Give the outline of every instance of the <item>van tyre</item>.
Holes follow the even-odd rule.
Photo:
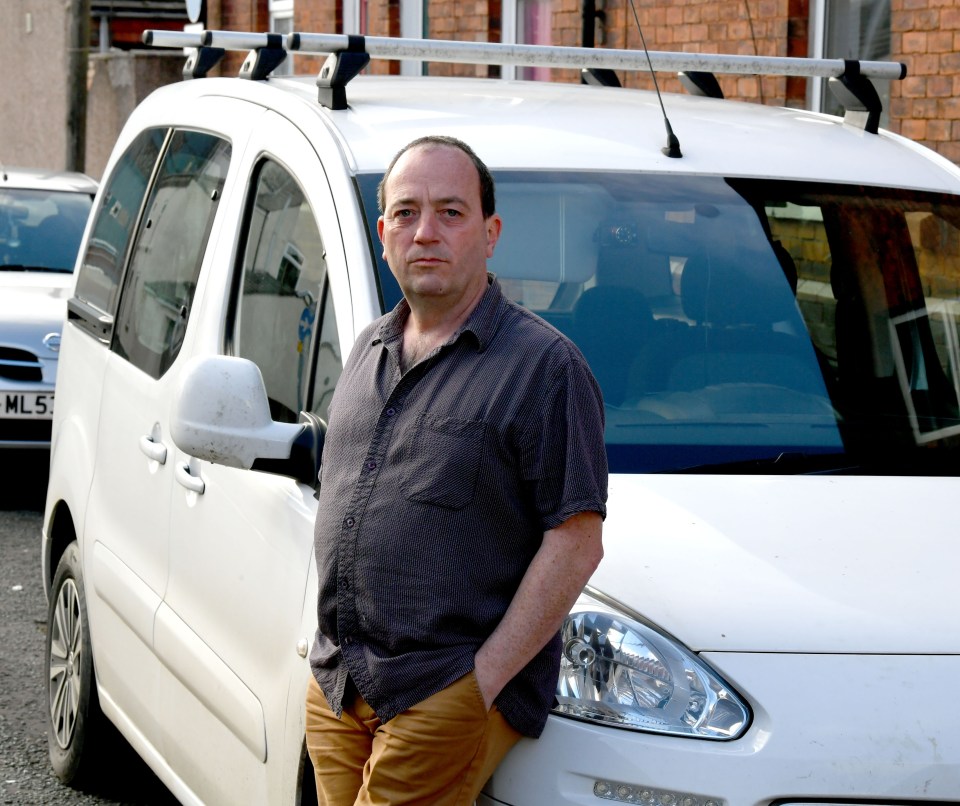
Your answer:
[[[50,759],[56,775],[63,783],[76,786],[96,767],[96,758],[102,749],[99,741],[105,732],[106,720],[101,711],[97,695],[80,555],[77,542],[68,545],[59,563],[53,582],[48,610],[45,661],[47,672],[47,728]]]

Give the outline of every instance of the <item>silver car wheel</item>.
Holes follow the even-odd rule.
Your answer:
[[[74,581],[68,578],[59,590],[51,624],[49,667],[49,701],[51,726],[58,745],[63,749],[67,749],[72,739],[79,711],[83,649],[83,629],[79,595]]]

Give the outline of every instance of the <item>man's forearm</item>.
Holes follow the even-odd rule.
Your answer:
[[[481,647],[476,656],[476,676],[488,708],[505,685],[535,656],[557,631],[602,557],[602,517],[594,511],[576,514],[556,528],[545,532],[543,542],[524,576],[511,604],[497,628]]]

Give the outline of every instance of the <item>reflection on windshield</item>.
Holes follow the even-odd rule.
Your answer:
[[[35,271],[72,272],[83,231],[92,201],[90,196],[82,193],[56,192],[11,188],[0,189],[0,271]]]
[[[879,472],[877,459],[930,453],[957,444],[960,433],[960,270],[960,207],[953,197],[885,189],[701,177],[576,173],[497,175],[497,201],[505,229],[490,266],[508,294],[572,338],[585,354],[602,387],[606,405],[608,450],[612,472],[672,472],[710,466],[731,472],[803,472],[797,457],[812,457],[811,467]],[[379,263],[385,306],[390,307],[399,295],[383,262]],[[378,177],[361,177],[361,190],[373,223],[377,208],[369,203]]]

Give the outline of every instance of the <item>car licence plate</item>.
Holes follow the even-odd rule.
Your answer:
[[[40,418],[45,419],[52,417],[54,404],[54,393],[0,393],[3,407],[0,411],[0,416],[5,418],[26,419]]]

